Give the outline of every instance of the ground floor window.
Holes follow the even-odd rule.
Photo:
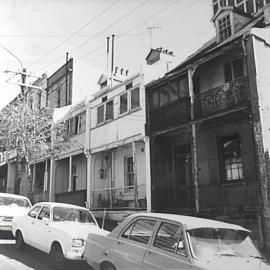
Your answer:
[[[130,157],[125,157],[125,186],[127,186],[131,188],[133,187],[134,183],[134,171],[133,162],[133,158],[132,156]]]
[[[243,179],[243,164],[241,154],[241,144],[239,134],[235,134],[231,136],[222,137],[220,140],[220,150],[221,164],[223,171],[223,177],[225,181],[228,181],[239,180]]]

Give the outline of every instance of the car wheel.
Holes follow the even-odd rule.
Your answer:
[[[101,270],[117,270],[114,265],[108,262],[104,263],[103,263],[101,267]]]
[[[25,245],[25,244],[22,233],[20,232],[22,231],[17,231],[16,234],[16,240],[15,245],[17,249],[22,249]]]
[[[61,246],[58,244],[54,244],[51,249],[49,256],[50,262],[51,263],[53,267],[58,269],[63,268],[64,265],[66,260],[63,253]]]

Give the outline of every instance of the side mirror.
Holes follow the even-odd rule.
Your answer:
[[[46,225],[49,225],[49,218],[43,217],[42,220]]]

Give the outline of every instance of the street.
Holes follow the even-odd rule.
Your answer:
[[[34,270],[32,269],[39,270],[52,270],[53,268],[49,265],[48,258],[47,254],[40,251],[29,246],[25,246],[25,250],[21,251],[16,250],[15,245],[15,240],[11,239],[10,235],[2,234],[0,241],[0,265],[1,270]],[[63,269],[73,269],[88,270],[91,268],[84,262],[75,262],[67,261],[67,266]]]

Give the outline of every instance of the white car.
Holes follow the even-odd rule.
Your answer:
[[[34,205],[26,214],[21,217],[15,218],[12,223],[12,230],[13,234],[16,239],[16,248],[21,249],[25,243],[49,254],[50,261],[53,266],[61,268],[65,263],[66,259],[75,260],[81,260],[85,246],[85,242],[89,233],[100,234],[107,234],[107,231],[100,229],[95,218],[88,209],[70,204],[51,202],[42,202]]]
[[[5,193],[0,193],[0,231],[11,231],[12,229],[12,221],[14,217],[20,216],[24,214],[32,206],[30,200],[26,197],[18,195]]]

